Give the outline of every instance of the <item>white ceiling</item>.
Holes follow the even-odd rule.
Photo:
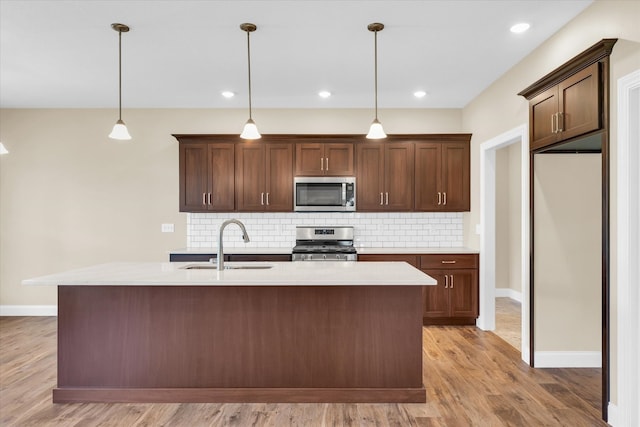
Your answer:
[[[69,107],[117,107],[117,61],[118,35],[109,25],[118,22],[131,26],[131,32],[123,34],[123,108],[247,108],[246,34],[238,28],[240,23],[253,22],[259,27],[251,36],[253,103],[254,108],[369,108],[373,107],[374,37],[366,25],[381,21],[386,28],[378,34],[379,77],[379,108],[460,108],[589,5],[592,0],[527,1],[523,0],[331,1],[299,0],[295,1],[87,0],[0,0],[0,106],[4,108]],[[524,34],[513,34],[508,30],[514,23],[528,21],[532,28]],[[316,93],[323,88],[332,92],[334,96],[322,100]],[[231,101],[220,96],[224,89],[237,94]],[[412,93],[419,89],[429,93],[419,100]]]

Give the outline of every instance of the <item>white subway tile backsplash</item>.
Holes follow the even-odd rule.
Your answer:
[[[295,243],[295,227],[299,225],[318,226],[351,225],[355,230],[355,245],[366,247],[463,247],[463,213],[457,213],[188,213],[187,218],[187,248],[207,248],[216,246],[218,230],[222,222],[230,218],[237,218],[245,224],[251,240],[247,245],[243,243],[240,229],[233,224],[225,230],[225,245],[229,247],[273,247],[291,248]]]

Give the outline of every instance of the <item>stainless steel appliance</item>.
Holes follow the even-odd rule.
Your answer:
[[[316,227],[300,226],[296,228],[296,245],[292,251],[292,261],[357,261],[357,252],[353,244],[354,234],[353,227],[349,226],[321,227]]]
[[[312,212],[316,211],[327,212],[346,212],[355,211],[356,207],[355,192],[355,177],[294,177],[294,210]]]

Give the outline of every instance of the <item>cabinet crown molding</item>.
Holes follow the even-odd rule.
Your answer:
[[[517,94],[530,100],[535,96],[547,89],[561,82],[570,76],[591,65],[607,57],[611,54],[613,47],[618,39],[614,38],[609,39],[603,39],[554,70]]]

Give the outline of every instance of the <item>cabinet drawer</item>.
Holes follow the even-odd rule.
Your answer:
[[[474,268],[478,268],[478,254],[430,254],[420,256],[420,269],[446,269]]]

